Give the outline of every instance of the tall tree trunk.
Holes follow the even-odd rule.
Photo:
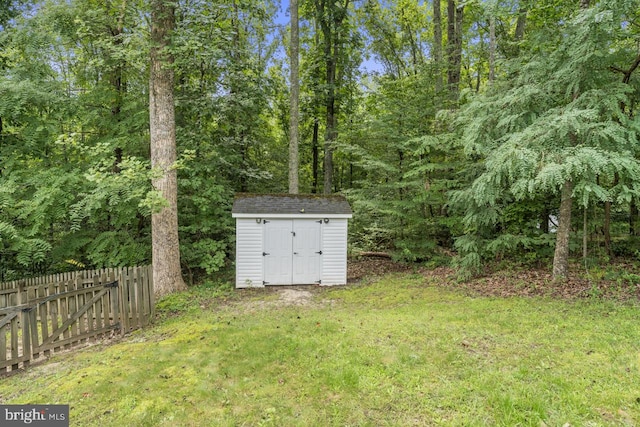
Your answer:
[[[117,124],[121,121],[121,114],[122,106],[126,89],[126,85],[124,79],[124,67],[122,59],[117,58],[111,77],[111,83],[112,87],[115,92],[115,97],[111,109],[112,116]],[[122,35],[124,31],[124,26],[127,4],[127,0],[123,0],[120,7],[119,16],[115,27],[110,28],[110,32],[113,39],[114,46],[120,48],[123,43]],[[120,167],[123,157],[123,151],[122,147],[118,146],[114,148],[114,162],[113,169],[114,173],[120,173]]]
[[[187,288],[181,274],[178,229],[177,194],[177,173],[174,167],[176,156],[175,109],[173,95],[174,74],[173,69],[173,58],[168,49],[174,25],[174,3],[167,0],[151,0],[151,35],[149,104],[150,112],[150,128],[151,166],[163,173],[160,177],[154,179],[152,183],[155,190],[159,191],[168,204],[159,211],[152,214],[152,254],[154,289],[157,295],[163,295]]]
[[[290,132],[289,155],[289,193],[294,194],[298,194],[299,190],[299,178],[298,174],[299,164],[299,86],[299,62],[298,58],[299,52],[299,39],[298,0],[291,0],[290,4],[291,24],[290,57],[290,83],[291,87],[290,100]]]
[[[462,30],[464,5],[457,5],[455,0],[448,0],[447,5],[447,37],[448,35],[447,48],[448,76],[448,83],[450,98],[454,101],[458,99],[459,85],[461,77],[462,41]]]
[[[527,15],[527,11],[526,7],[521,4],[519,6],[514,38],[517,43],[523,40],[525,31]]]
[[[492,11],[489,21],[490,34],[489,35],[489,72],[488,79],[491,84],[495,79],[495,71],[496,49],[496,31],[495,19],[494,15],[495,11]]]
[[[312,193],[315,194],[318,192],[319,162],[319,119],[315,118],[314,120],[312,142]]]
[[[569,270],[568,266],[569,254],[569,242],[571,223],[572,197],[573,184],[571,180],[566,180],[561,191],[561,199],[559,215],[559,222],[557,230],[553,266],[553,279],[562,281],[567,279]]]
[[[435,84],[436,94],[441,93],[443,88],[442,67],[442,29],[441,6],[441,0],[433,0],[434,37],[433,47],[435,70]]]
[[[323,184],[323,194],[331,194],[333,183],[333,155],[334,145],[337,135],[337,118],[335,112],[335,94],[337,55],[338,45],[336,40],[334,40],[337,36],[332,29],[332,22],[327,22],[324,26],[325,60],[326,64],[326,78],[327,90],[325,106],[326,108],[326,121],[323,170],[324,177]]]
[[[325,97],[326,120],[323,171],[324,175],[323,188],[324,194],[331,194],[333,190],[333,175],[334,171],[333,158],[334,145],[337,138],[337,113],[336,86],[338,82],[336,78],[337,72],[337,64],[341,51],[342,41],[340,37],[340,30],[347,15],[350,0],[345,0],[343,5],[333,1],[326,1],[322,0],[317,3],[318,18],[323,35],[326,76],[325,82],[327,89]]]

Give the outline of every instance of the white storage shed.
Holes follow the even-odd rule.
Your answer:
[[[287,285],[310,284],[333,285],[347,284],[347,220],[352,217],[352,210],[344,197],[338,196],[276,194],[247,194],[241,193],[236,195],[231,214],[236,220],[236,288],[261,287],[268,285]]]

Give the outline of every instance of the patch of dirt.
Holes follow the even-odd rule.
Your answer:
[[[609,279],[587,274],[583,266],[577,263],[571,266],[569,279],[564,282],[555,282],[550,268],[528,268],[520,267],[509,270],[487,268],[481,276],[465,282],[458,282],[455,270],[449,267],[438,267],[434,269],[418,268],[414,266],[395,262],[389,259],[369,257],[348,261],[348,282],[352,283],[367,278],[375,278],[390,273],[417,271],[425,277],[430,285],[465,291],[470,295],[500,297],[525,297],[542,296],[561,299],[598,298],[622,301],[640,300],[640,268],[623,262],[614,263],[609,268],[617,278]]]
[[[494,270],[489,269],[481,276],[465,282],[457,282],[455,270],[448,268],[438,268],[434,270],[420,270],[422,274],[434,285],[465,291],[473,295],[499,297],[512,297],[517,296],[526,297],[541,296],[562,299],[574,299],[594,297],[598,298],[623,301],[634,300],[640,300],[640,281],[636,282],[628,279],[635,276],[623,265],[616,266],[621,277],[615,280],[609,280],[591,276],[585,273],[584,268],[577,264],[572,266],[568,280],[562,282],[554,281],[550,269],[538,268],[516,268],[512,270]]]
[[[413,267],[407,264],[398,263],[386,258],[376,257],[362,257],[364,258],[349,260],[347,266],[347,279],[348,283],[352,283],[357,282],[365,278],[379,277],[391,273],[409,272],[413,270]]]
[[[307,305],[310,301],[313,296],[312,292],[308,290],[302,289],[291,288],[289,289],[284,289],[279,292],[279,301],[284,305]]]

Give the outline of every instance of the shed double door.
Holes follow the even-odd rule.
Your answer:
[[[279,219],[277,220],[266,220],[264,232],[264,282],[268,285],[312,284],[320,282],[321,250],[321,220],[301,219],[286,220]]]

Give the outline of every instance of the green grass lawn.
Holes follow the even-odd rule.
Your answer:
[[[171,299],[159,308],[180,308],[180,313],[165,317],[115,345],[92,347],[78,352],[54,357],[51,361],[0,381],[0,403],[70,403],[71,426],[427,426],[432,425],[497,426],[563,426],[640,425],[640,341],[639,306],[598,300],[560,301],[547,299],[471,297],[430,284],[420,275],[393,275],[368,284],[328,289],[313,288],[313,299],[305,305],[284,305],[277,302],[273,292],[238,291],[231,303],[220,304],[207,299],[206,290],[197,289]]]

